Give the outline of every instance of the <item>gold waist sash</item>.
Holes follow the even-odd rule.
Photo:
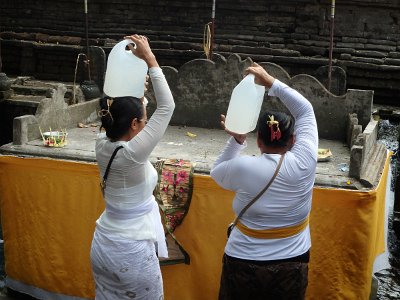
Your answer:
[[[244,234],[250,237],[262,239],[277,239],[290,237],[295,235],[299,233],[305,229],[309,223],[309,214],[304,220],[297,224],[292,226],[278,228],[261,230],[251,229],[244,225],[238,220],[236,227]]]

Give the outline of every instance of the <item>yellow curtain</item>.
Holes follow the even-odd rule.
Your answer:
[[[309,273],[309,286],[307,291],[308,299],[369,299],[371,284],[373,263],[376,257],[385,251],[384,234],[384,223],[386,188],[389,168],[390,156],[388,156],[385,165],[378,187],[374,190],[368,191],[356,191],[337,189],[314,188],[313,201],[310,224],[312,243]]]
[[[55,293],[85,298],[95,298],[89,256],[95,221],[105,207],[100,192],[97,164],[37,158],[21,158],[9,156],[0,156],[0,197],[7,275],[14,280]],[[389,160],[388,156],[382,177],[377,188],[367,192],[333,189],[315,188],[310,223],[312,243],[307,299],[367,299],[369,295],[373,261],[384,249],[384,219],[385,197]],[[222,257],[226,240],[226,226],[234,217],[231,207],[233,193],[222,189],[208,176],[195,174],[194,179],[194,189],[190,209],[182,224],[175,231],[176,236],[191,257],[191,265],[178,264],[162,267],[166,300],[176,300],[217,299]]]
[[[8,277],[26,284],[56,293],[87,298],[94,298],[94,285],[92,277],[90,262],[90,247],[96,220],[104,208],[99,187],[98,170],[95,164],[76,163],[58,160],[28,158],[6,157],[0,157],[0,179],[1,215],[3,230],[5,258],[5,270]]]
[[[194,188],[190,209],[183,222],[175,231],[176,236],[190,256],[191,260],[189,265],[183,265],[163,266],[162,269],[164,284],[165,296],[165,300],[182,299],[198,300],[211,299],[218,299],[218,293],[224,247],[227,239],[226,234],[227,225],[234,220],[234,216],[231,205],[234,193],[221,189],[209,176],[194,175]]]

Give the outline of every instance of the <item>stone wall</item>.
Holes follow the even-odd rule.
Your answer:
[[[328,64],[330,0],[271,1],[217,0],[216,9],[215,46],[214,51],[228,57],[232,53],[237,53],[243,58],[250,57],[255,61],[272,62],[283,66],[292,76],[302,73],[314,75],[317,68]],[[400,3],[396,0],[352,0],[336,4],[333,63],[346,70],[348,88],[375,89],[375,102],[399,105],[400,77]],[[140,32],[148,36],[161,64],[178,68],[186,62],[203,56],[203,37],[204,25],[210,21],[212,1],[194,1],[172,0],[167,1],[131,0],[89,0],[88,7],[90,45],[102,46],[107,54],[114,42],[130,32]],[[1,0],[0,5],[2,40],[3,71],[17,75],[24,63],[23,59],[30,55],[21,56],[21,46],[9,42],[15,39],[41,44],[50,43],[74,45],[81,47],[85,45],[83,0],[34,1],[22,0]],[[41,66],[37,66],[35,74],[42,76],[56,74],[56,68],[67,71],[61,77],[72,72],[67,67],[53,66],[54,70],[51,74],[49,70],[38,72]],[[67,57],[67,53],[61,49],[55,49],[65,58],[61,61],[71,63],[75,58]]]
[[[243,60],[237,55],[232,55],[227,59],[219,57],[215,63],[205,59],[196,59],[185,64],[178,70],[171,67],[163,67],[163,71],[173,94],[176,106],[171,122],[172,125],[208,128],[220,128],[220,114],[226,114],[232,90],[242,78],[243,70],[252,63],[250,59]],[[263,67],[269,71],[271,75],[297,90],[310,101],[313,106],[318,125],[319,137],[323,139],[346,141],[349,114],[355,114],[362,129],[366,128],[371,118],[373,92],[369,90],[354,90],[348,89],[344,95],[336,96],[328,92],[324,86],[314,77],[303,74],[292,77],[281,67],[272,63],[260,63]],[[261,113],[273,110],[287,110],[278,97],[269,97],[267,92],[264,97]],[[155,99],[153,89],[150,82],[149,90],[146,96],[149,100],[148,112],[150,116],[155,108]]]

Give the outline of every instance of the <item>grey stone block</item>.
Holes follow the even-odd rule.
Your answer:
[[[382,144],[374,142],[376,143],[368,146],[364,145],[363,158],[362,168],[360,174],[360,181],[364,186],[368,188],[372,188],[377,181],[378,178],[381,173],[384,166],[385,161],[385,157],[387,153],[386,147]],[[365,151],[368,151],[369,150],[368,154],[366,156]]]
[[[393,58],[400,59],[400,52],[389,52],[388,56],[391,58]]]
[[[343,48],[350,48],[359,49],[363,49],[365,48],[364,44],[360,43],[349,43],[341,42],[337,42],[336,45],[336,47]]]
[[[364,44],[364,48],[370,50],[380,50],[388,52],[394,51],[396,50],[396,46],[383,45],[373,44]]]
[[[170,49],[171,47],[171,42],[167,41],[152,41],[151,43],[151,47],[154,49]]]
[[[351,148],[350,146],[353,134],[353,132],[354,126],[358,124],[358,121],[357,114],[353,113],[351,113],[348,115],[347,126],[347,132],[346,137],[347,145]]]
[[[340,59],[345,60],[350,60],[352,59],[352,55],[347,53],[344,53],[340,54]]]
[[[270,44],[269,47],[273,49],[284,49],[286,48],[285,44]],[[299,56],[301,54],[297,52],[299,51],[295,51],[298,53]]]
[[[387,53],[378,51],[362,50],[356,50],[354,53],[355,56],[364,57],[379,58],[383,58],[387,56]]]
[[[323,47],[329,47],[330,44],[329,41],[324,41],[306,40],[297,40],[297,43],[300,45],[310,46]]]
[[[194,43],[180,42],[173,42],[171,43],[173,48],[183,50],[192,50],[190,49],[199,50],[203,50],[203,45],[198,43]]]
[[[292,33],[291,36],[292,39],[299,40],[308,40],[310,39],[310,35],[308,34]]]
[[[294,50],[299,52],[303,55],[308,56],[312,56],[319,55],[323,56],[327,53],[328,49],[326,48],[317,47],[313,46],[307,46],[295,44],[289,44],[287,45],[288,49]]]
[[[369,39],[363,43],[366,43],[380,45],[384,45],[395,46],[397,45],[396,41],[393,41],[385,39],[384,40],[382,39]]]
[[[342,38],[342,42],[345,43],[367,43],[368,40],[366,38],[354,37],[349,37],[343,36]]]
[[[384,63],[390,65],[395,65],[400,66],[400,56],[399,59],[391,58],[386,58],[384,59]]]
[[[355,145],[351,148],[350,155],[349,175],[351,177],[355,177],[353,178],[359,179],[361,170],[362,152],[363,148],[364,147]]]
[[[360,144],[361,142],[361,140],[357,140],[357,136],[358,138],[362,133],[362,126],[360,125],[354,125],[350,141],[350,147],[354,146],[356,144]]]
[[[357,51],[356,50],[352,48],[338,48],[334,47],[333,49],[333,53],[338,53],[353,54]]]
[[[353,56],[352,59],[353,61],[358,62],[368,63],[373,64],[377,64],[379,65],[384,64],[384,60],[382,59],[373,58],[361,57],[357,57]]]
[[[300,57],[301,55],[299,51],[286,49],[272,49],[271,52],[272,55],[279,56],[297,57]]]
[[[257,47],[241,46],[243,45],[237,46],[238,45],[233,45],[231,49],[233,51],[231,52],[240,53],[247,53],[251,54],[268,55],[272,54],[272,50],[271,48]]]
[[[16,145],[21,145],[26,144],[29,140],[29,125],[34,124],[38,125],[37,119],[32,115],[24,115],[26,116],[22,116],[14,118],[13,123],[13,144]]]

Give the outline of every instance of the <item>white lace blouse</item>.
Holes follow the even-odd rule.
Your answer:
[[[110,158],[115,148],[121,145],[124,146],[118,152],[112,163],[109,173],[105,193],[106,208],[97,221],[97,229],[107,233],[116,234],[122,237],[135,240],[141,240],[148,239],[156,241],[157,237],[156,231],[160,218],[157,205],[154,199],[153,192],[157,182],[157,175],[156,171],[148,159],[150,154],[164,134],[172,115],[175,106],[172,95],[162,71],[159,67],[150,68],[149,73],[157,102],[157,108],[142,131],[128,142],[123,141],[111,142],[103,133],[96,142],[96,157],[100,171],[102,177]]]

